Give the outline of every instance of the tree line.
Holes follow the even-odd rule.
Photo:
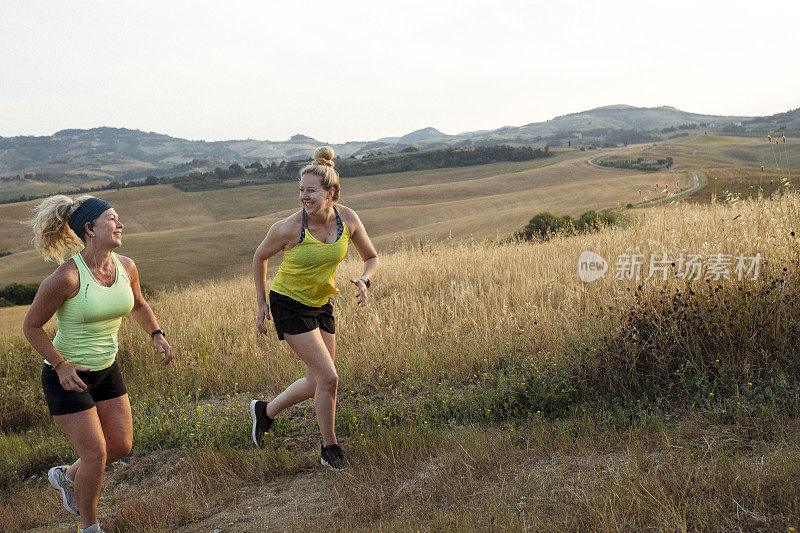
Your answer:
[[[420,170],[427,170],[478,165],[509,161],[526,161],[549,156],[549,148],[534,148],[529,146],[515,147],[504,145],[498,145],[463,149],[450,148],[437,150],[424,151],[408,148],[399,153],[371,154],[361,157],[335,158],[335,167],[342,177],[357,177]],[[212,172],[196,172],[173,178],[146,178],[154,183],[168,183],[183,191],[192,191],[229,188],[253,184],[296,180],[300,171],[311,159],[274,162],[264,166],[261,162],[254,162],[243,167],[236,162],[227,168],[216,167]],[[235,178],[243,178],[236,183]]]
[[[536,148],[525,146],[494,145],[459,149],[453,148],[425,151],[408,148],[399,153],[371,154],[361,157],[335,158],[336,170],[344,177],[353,177],[421,170],[469,166],[510,161],[526,161],[550,156],[549,148]],[[242,166],[238,163],[231,164],[227,168],[217,167],[212,171],[201,172],[197,171],[174,177],[149,176],[143,180],[125,182],[114,181],[102,186],[61,191],[44,195],[26,195],[1,201],[0,203],[10,203],[44,198],[53,194],[77,194],[163,184],[169,184],[185,192],[231,188],[247,185],[296,180],[300,169],[311,161],[311,159],[275,162],[265,165],[258,161]]]
[[[646,171],[657,171],[664,168],[670,168],[673,164],[673,158],[668,156],[668,157],[656,160],[657,161],[645,161],[641,156],[635,160],[601,160],[597,162],[600,166],[625,169],[632,169]]]

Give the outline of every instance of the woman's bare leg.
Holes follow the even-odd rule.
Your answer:
[[[96,407],[73,414],[53,416],[55,421],[68,437],[79,456],[79,468],[71,470],[70,477],[74,483],[74,489],[80,517],[81,527],[87,527],[97,522],[97,507],[106,461],[106,444]]]
[[[314,396],[317,421],[322,435],[323,443],[326,446],[337,443],[334,428],[335,407],[338,384],[338,377],[333,362],[333,358],[319,329],[312,331],[295,335],[285,335],[285,339],[289,345],[306,365],[307,369],[307,377],[299,380],[294,383],[269,404],[276,403],[275,409],[268,409],[268,417],[273,415],[289,406]],[[330,338],[331,347],[335,347],[335,342]]]
[[[283,410],[287,408],[302,402],[310,398],[314,397],[317,385],[312,376],[308,366],[306,366],[306,376],[295,381],[267,405],[267,416],[273,418]],[[319,330],[332,361],[335,357],[335,335],[321,330]]]
[[[132,418],[129,400],[129,395],[125,395],[108,400],[97,402],[96,407],[106,445],[106,465],[124,457],[130,452],[132,444]],[[75,480],[81,464],[81,458],[67,468],[67,474],[70,480]]]

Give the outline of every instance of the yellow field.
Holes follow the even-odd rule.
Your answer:
[[[29,306],[14,306],[10,307],[0,308],[0,338],[16,338],[23,341],[22,330],[22,323]]]
[[[646,146],[641,150],[629,153],[632,158],[643,157],[647,159],[657,159],[669,156],[673,157],[675,166],[697,169],[728,167],[750,167],[759,168],[764,165],[765,169],[774,171],[776,167],[785,170],[800,167],[800,138],[787,138],[785,143],[770,144],[765,137],[731,137],[712,135],[681,137]]]
[[[679,180],[684,188],[691,184],[687,172],[645,174],[591,167],[585,161],[598,153],[571,151],[543,160],[342,179],[342,203],[357,210],[378,248],[386,251],[402,242],[446,239],[495,239],[510,236],[541,210],[576,216],[587,210],[622,206],[642,200],[639,190],[650,196],[661,194],[655,183]],[[167,185],[99,193],[115,205],[128,229],[120,253],[132,256],[139,266],[143,284],[161,288],[177,282],[238,275],[248,270],[252,253],[271,223],[297,210],[296,186],[294,182],[187,194]],[[0,226],[0,248],[17,253],[0,258],[0,284],[41,281],[53,268],[30,251],[29,229],[15,223],[24,219],[34,202],[0,206],[0,218],[11,223]],[[609,150],[608,153],[625,152],[636,148]]]
[[[551,159],[342,179],[342,203],[357,210],[379,250],[385,251],[407,242],[452,240],[477,240],[505,238],[517,231],[536,213],[544,211],[575,216],[587,210],[623,206],[665,196],[665,184],[674,192],[676,182],[685,190],[691,183],[691,171],[698,171],[703,184],[710,175],[709,186],[694,195],[701,200],[731,192],[753,190],[757,181],[779,183],[779,178],[791,173],[792,163],[800,158],[800,142],[793,138],[774,148],[761,138],[699,136],[677,138],[654,145],[648,144],[594,152],[560,151]],[[122,252],[137,260],[144,285],[157,288],[194,280],[226,278],[248,272],[252,253],[271,223],[297,210],[296,184],[292,182],[222,190],[185,193],[166,185],[97,193],[115,204],[127,226]],[[35,201],[0,206],[0,247],[14,254],[0,258],[0,286],[13,282],[39,282],[53,269],[30,250],[29,228],[21,225]],[[675,158],[675,169],[653,173],[591,167],[585,160],[606,154],[622,157]],[[783,174],[778,174],[771,159],[784,161]],[[731,175],[733,181],[712,179]],[[769,195],[779,185],[766,190]],[[765,161],[765,174],[759,171]]]

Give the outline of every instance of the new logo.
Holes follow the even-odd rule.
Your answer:
[[[578,271],[580,279],[584,282],[591,282],[601,278],[606,274],[609,265],[603,257],[591,251],[583,251],[578,258]]]

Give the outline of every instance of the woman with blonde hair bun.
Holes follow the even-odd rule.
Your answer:
[[[313,162],[300,170],[299,199],[303,208],[291,216],[272,225],[254,255],[253,266],[258,307],[257,328],[261,334],[268,334],[264,321],[273,320],[279,340],[285,340],[306,366],[305,376],[297,380],[271,401],[251,400],[250,413],[253,422],[251,436],[256,446],[262,446],[263,436],[270,428],[276,415],[284,409],[313,397],[317,420],[322,436],[321,463],[334,470],[341,470],[346,462],[337,441],[334,428],[338,375],[334,366],[335,348],[335,321],[330,296],[340,293],[334,284],[334,273],[347,252],[348,242],[352,241],[364,262],[363,274],[358,278],[349,280],[356,288],[355,300],[360,307],[366,306],[368,289],[379,264],[377,254],[358,215],[350,208],[337,204],[340,194],[339,174],[334,170],[334,150],[328,146],[315,149]],[[283,251],[283,259],[268,295],[266,289],[267,261],[279,251]]]
[[[117,335],[122,316],[130,313],[152,338],[155,348],[163,354],[162,364],[167,365],[172,360],[172,350],[151,309],[141,294],[137,268],[132,260],[112,251],[122,245],[123,225],[111,203],[91,196],[82,196],[74,200],[62,194],[45,199],[37,206],[32,221],[34,246],[45,258],[60,263],[55,271],[42,282],[24,321],[23,332],[33,348],[43,357],[42,384],[49,410],[55,421],[68,437],[79,458],[74,464],[53,467],[47,474],[51,485],[60,492],[63,506],[72,514],[80,515],[81,532],[101,532],[97,516],[97,507],[105,465],[128,455],[132,445],[132,416],[127,392],[116,358],[118,348]],[[42,327],[56,314],[57,332],[52,341]]]

